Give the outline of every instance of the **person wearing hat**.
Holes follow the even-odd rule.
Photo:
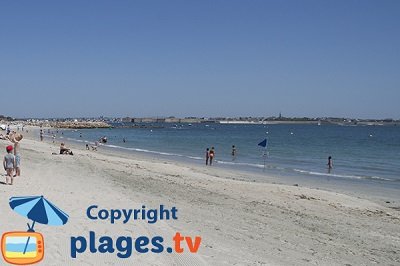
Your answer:
[[[15,166],[15,157],[12,153],[13,149],[13,146],[10,145],[6,147],[6,149],[7,153],[4,158],[3,163],[4,168],[7,174],[6,177],[6,182],[7,186],[8,184],[12,185],[13,184],[13,180],[14,178],[13,173]]]

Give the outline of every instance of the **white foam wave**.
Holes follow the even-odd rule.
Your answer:
[[[340,174],[326,173],[311,171],[304,170],[298,169],[292,169],[296,172],[312,175],[322,176],[335,177],[343,178],[358,179],[370,179],[386,181],[393,181],[390,179],[388,179],[376,176],[366,176],[348,175]]]
[[[229,162],[217,160],[216,162],[220,164],[231,165],[248,166],[260,168],[264,168],[264,165],[260,164],[243,163],[233,162]]]
[[[388,179],[376,176],[364,176],[350,175],[327,173],[310,171],[299,169],[284,168],[274,165],[275,166],[267,165],[267,168],[272,168],[278,170],[286,170],[293,171],[304,174],[319,176],[337,177],[341,178],[358,179],[368,179],[386,181],[393,181],[392,179]],[[197,160],[203,160],[204,158],[196,156],[191,156],[173,153],[164,152],[145,149],[128,147],[118,146],[120,145],[104,144],[99,144],[106,147],[125,150],[132,151],[154,154],[166,156],[172,156],[176,157],[187,158]],[[232,162],[216,160],[217,164],[227,165],[240,166],[244,166],[258,168],[264,168],[263,164],[246,163],[238,162]],[[67,138],[69,140],[79,142],[91,143],[91,142],[84,140],[79,139]]]

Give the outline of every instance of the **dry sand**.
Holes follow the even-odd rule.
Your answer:
[[[301,187],[241,181],[242,173],[207,167],[195,166],[154,159],[150,160],[136,155],[115,154],[99,151],[74,150],[74,156],[51,154],[59,149],[55,144],[24,138],[21,143],[22,163],[22,176],[16,178],[13,186],[0,185],[1,194],[0,209],[1,213],[0,232],[25,230],[28,220],[15,213],[8,205],[8,198],[14,196],[43,195],[70,215],[70,220],[65,226],[54,227],[37,224],[34,228],[44,235],[46,244],[43,265],[369,265],[373,264],[390,265],[400,265],[400,212],[367,200],[332,192]],[[95,231],[96,235],[123,236],[163,236],[169,246],[173,235],[178,231],[185,235],[203,237],[198,253],[169,254],[165,252],[160,254],[140,254],[134,251],[130,259],[119,259],[116,255],[85,252],[73,260],[70,256],[70,237],[82,235],[88,237],[89,231]],[[176,206],[178,210],[178,220],[161,221],[151,225],[144,221],[117,222],[113,225],[106,221],[89,220],[86,215],[86,208],[93,204],[106,209],[116,208],[125,209],[139,208],[143,205],[155,208],[162,204],[168,207]],[[5,152],[6,141],[0,141],[0,150]]]

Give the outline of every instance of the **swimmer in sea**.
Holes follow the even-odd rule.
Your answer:
[[[332,157],[330,156],[328,157],[328,161],[327,165],[329,170],[331,170],[333,168],[333,164]]]

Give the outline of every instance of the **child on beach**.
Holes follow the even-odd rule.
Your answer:
[[[15,157],[12,153],[13,147],[10,145],[6,147],[7,154],[5,156],[3,162],[3,166],[6,172],[6,182],[7,186],[8,184],[12,185],[13,184],[13,180],[14,178],[13,173],[15,166]]]

